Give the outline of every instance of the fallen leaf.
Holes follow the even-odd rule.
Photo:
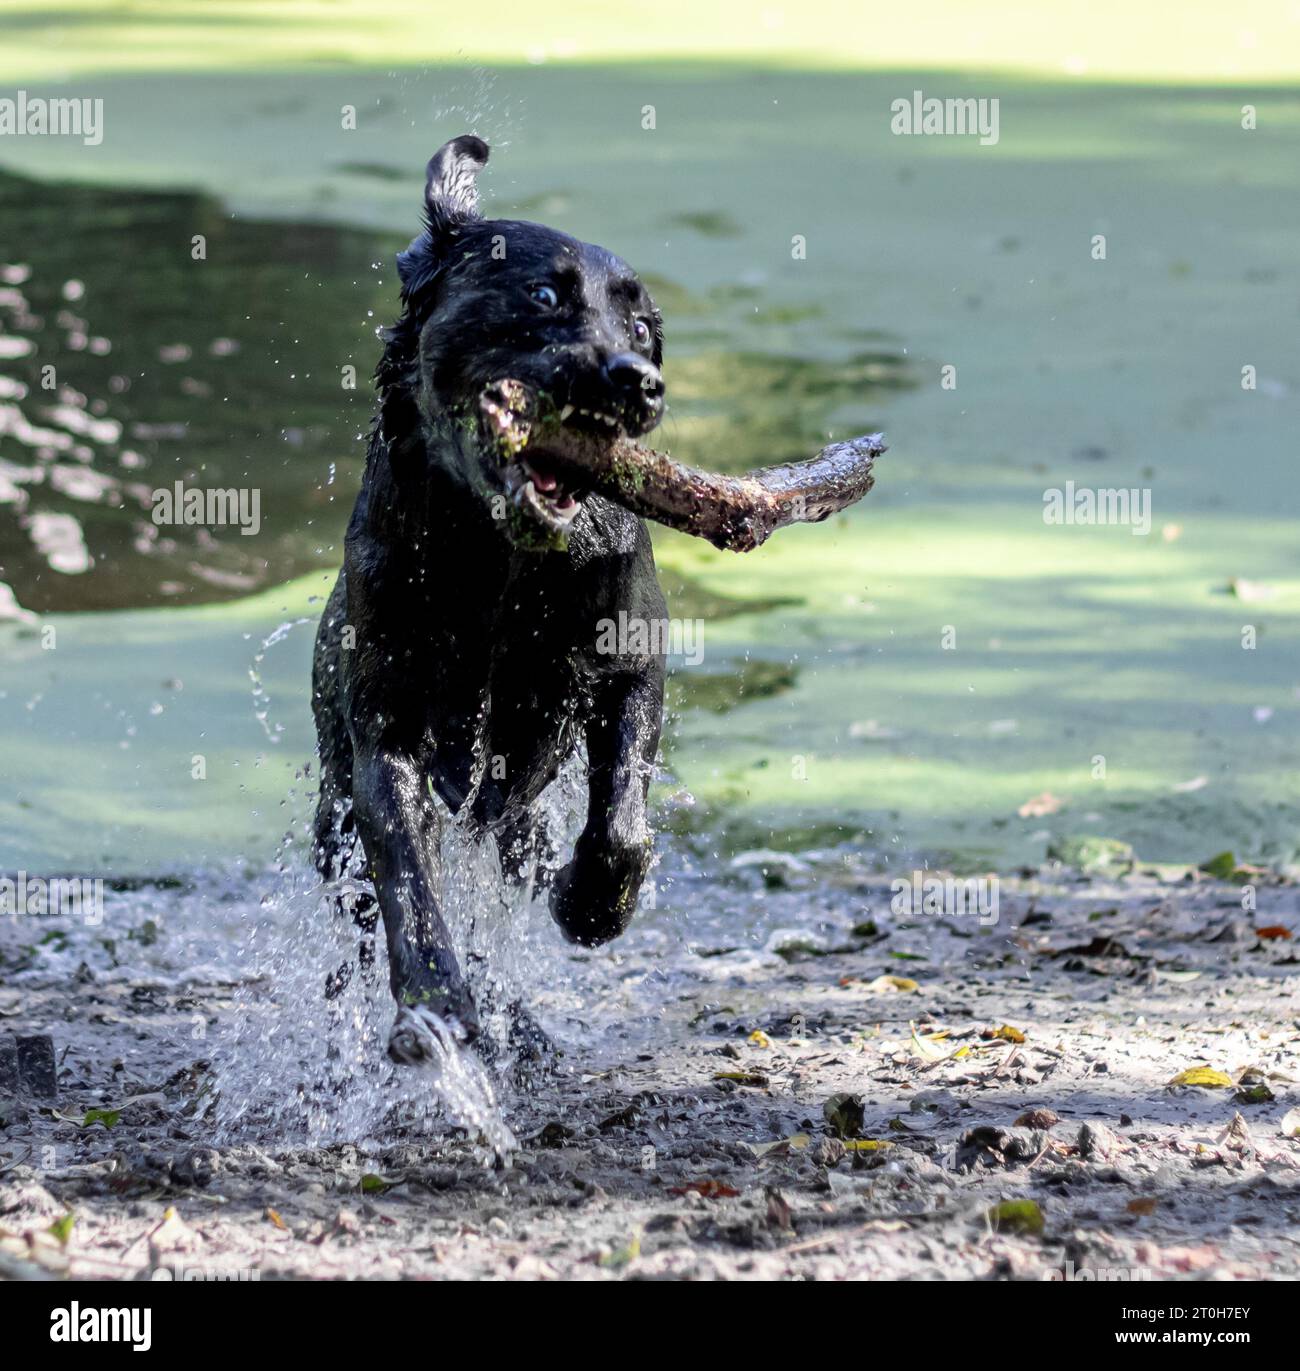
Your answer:
[[[690,1193],[698,1194],[707,1199],[715,1199],[736,1197],[740,1194],[738,1190],[725,1183],[712,1178],[707,1178],[686,1183],[682,1186],[670,1188],[669,1193],[680,1196]]]
[[[749,1036],[747,1040],[750,1044],[759,1048],[767,1049],[771,1047],[770,1040],[764,1031],[760,1029],[756,1029]]]
[[[1237,864],[1232,851],[1224,851],[1201,863],[1198,870],[1219,880],[1230,880],[1237,869]]]
[[[836,1166],[846,1154],[847,1149],[844,1142],[839,1137],[826,1136],[816,1139],[811,1152],[812,1158],[817,1165],[828,1168]]]
[[[838,1137],[845,1139],[859,1137],[864,1121],[864,1106],[860,1096],[845,1091],[831,1096],[823,1105],[823,1116]]]
[[[1017,813],[1021,818],[1042,817],[1059,812],[1065,803],[1065,800],[1054,795],[1048,790],[1031,798],[1019,806]]]
[[[713,1080],[726,1080],[742,1085],[757,1087],[766,1087],[769,1083],[768,1077],[760,1073],[739,1071],[737,1072],[720,1072],[714,1074]]]
[[[1048,858],[1083,872],[1101,871],[1117,865],[1131,865],[1138,860],[1131,845],[1122,841],[1094,835],[1080,835],[1053,840],[1048,846],[1046,853]]]
[[[981,1038],[987,1040],[1003,1040],[1022,1045],[1026,1040],[1024,1033],[1010,1025],[1005,1024],[996,1028],[986,1028],[981,1033]]]
[[[287,1226],[279,1214],[275,1209],[268,1207],[264,1212],[264,1217],[268,1219],[277,1228],[281,1230],[287,1231]]]
[[[48,1230],[55,1238],[61,1246],[66,1247],[73,1227],[75,1223],[75,1213],[69,1212],[48,1225]]]
[[[919,983],[912,979],[894,975],[882,974],[864,986],[865,991],[872,994],[889,993],[914,993],[920,990]]]
[[[1215,1140],[1216,1146],[1228,1146],[1231,1150],[1253,1156],[1256,1150],[1253,1138],[1246,1120],[1239,1112],[1235,1112],[1232,1121]]]
[[[1041,1234],[1044,1229],[1044,1218],[1038,1204],[1031,1200],[1002,1201],[988,1210],[988,1218],[998,1232]]]
[[[1285,939],[1292,939],[1293,933],[1288,927],[1280,925],[1271,925],[1257,928],[1255,932],[1259,938],[1268,940]]]
[[[91,1108],[82,1115],[56,1110],[51,1111],[53,1117],[64,1122],[73,1123],[80,1127],[90,1127],[97,1123],[106,1128],[114,1128],[123,1113],[134,1106],[141,1105],[166,1109],[166,1098],[161,1092],[150,1092],[129,1097],[114,1105]]]
[[[770,1187],[767,1191],[767,1222],[769,1226],[784,1231],[789,1231],[792,1227],[790,1206],[780,1191]]]
[[[1273,1091],[1264,1083],[1256,1083],[1239,1089],[1234,1097],[1234,1102],[1247,1105],[1254,1105],[1274,1102],[1276,1097]]]
[[[1014,1121],[1014,1126],[1043,1130],[1050,1130],[1056,1123],[1061,1122],[1059,1116],[1049,1108],[1044,1107],[1030,1108],[1018,1116]]]
[[[1247,602],[1256,602],[1270,600],[1276,597],[1278,592],[1276,588],[1265,583],[1251,581],[1245,578],[1233,577],[1228,581],[1228,590],[1238,598]]]
[[[799,1133],[786,1138],[759,1144],[749,1143],[744,1144],[759,1158],[766,1156],[783,1154],[789,1151],[802,1151],[810,1145],[811,1139],[808,1133]]]
[[[1158,1208],[1158,1200],[1154,1197],[1139,1197],[1130,1201],[1126,1206],[1127,1212],[1138,1215],[1150,1215]]]
[[[930,1040],[923,1039],[918,1033],[914,1023],[909,1023],[912,1044],[919,1054],[927,1060],[935,1062],[945,1060],[949,1057],[949,1053],[935,1046],[933,1040],[936,1035],[931,1035]]]
[[[382,1194],[401,1182],[397,1180],[391,1180],[374,1173],[364,1173],[361,1178],[359,1187],[362,1193],[371,1194]]]
[[[148,1243],[151,1260],[155,1265],[161,1264],[160,1255],[175,1251],[188,1251],[203,1239],[184,1223],[174,1206],[167,1206],[161,1221],[148,1235]]]
[[[893,1144],[885,1140],[856,1139],[844,1141],[843,1145],[846,1151],[867,1152],[878,1152],[890,1148]]]
[[[638,1229],[624,1247],[615,1250],[601,1256],[599,1260],[600,1266],[607,1268],[617,1268],[625,1266],[639,1258],[641,1250],[640,1232]]]
[[[1207,1064],[1185,1070],[1177,1075],[1168,1082],[1168,1086],[1193,1086],[1217,1088],[1231,1088],[1235,1083],[1231,1077],[1220,1071],[1213,1069]]]

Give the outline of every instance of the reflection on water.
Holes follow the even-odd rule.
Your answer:
[[[0,173],[0,577],[29,612],[98,609],[208,601],[242,595],[339,559],[335,548],[358,473],[370,407],[375,325],[391,308],[393,238],[325,225],[263,224],[231,219],[214,200],[193,194],[47,185]],[[257,491],[262,525],[254,537],[233,526],[155,525],[152,494],[181,480],[187,488]],[[356,388],[344,388],[345,367],[356,368]]]
[[[396,313],[396,277],[389,265],[402,240],[377,233],[313,224],[244,222],[200,194],[47,185],[0,173],[0,578],[0,615],[196,603],[238,597],[340,560],[338,545],[359,477],[372,403],[370,375],[379,351],[373,331]],[[901,358],[883,339],[839,364],[711,347],[706,338],[668,366],[672,416],[663,436],[685,460],[730,470],[809,454],[844,404],[860,408],[881,390],[907,384]],[[187,491],[232,491],[257,500],[258,525],[153,522],[154,491],[173,491],[179,481]],[[656,282],[668,312],[696,318],[735,300],[692,295],[667,281]]]

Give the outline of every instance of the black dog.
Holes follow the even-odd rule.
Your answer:
[[[426,1006],[475,1038],[480,1022],[439,909],[440,802],[496,838],[507,872],[528,867],[539,855],[534,803],[565,761],[585,742],[589,797],[586,825],[550,892],[551,911],[566,935],[583,946],[604,943],[628,927],[652,853],[645,803],[660,734],[665,666],[662,655],[610,656],[597,651],[599,621],[665,619],[648,533],[640,519],[597,495],[565,489],[543,462],[523,462],[511,485],[473,422],[484,386],[510,376],[548,395],[575,428],[637,437],[655,427],[663,413],[662,319],[637,275],[612,253],[536,224],[480,218],[475,183],[490,150],[468,134],[450,141],[428,164],[425,230],[398,259],[403,307],[376,372],[380,398],[362,486],[346,536],[344,566],[318,630],[312,687],[322,766],[315,861],[327,878],[348,871],[359,838],[385,929],[392,991],[400,1006]],[[400,1013],[389,1050],[398,1059],[419,1058],[419,1045]],[[354,914],[363,929],[362,961],[372,955],[375,903],[366,897]]]

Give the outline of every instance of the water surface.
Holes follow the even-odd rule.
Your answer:
[[[1294,860],[1297,690],[1294,466],[1298,196],[1290,140],[1300,116],[1290,91],[1250,91],[1270,117],[1243,132],[1238,92],[960,80],[961,92],[1002,99],[999,145],[890,136],[888,102],[917,87],[947,91],[943,75],[714,71],[685,67],[394,71],[187,77],[184,119],[165,76],[102,78],[112,132],[102,146],[15,139],[0,148],[4,432],[0,436],[0,575],[16,605],[1,632],[0,728],[11,782],[0,799],[0,866],[137,876],[263,863],[309,807],[308,621],[261,650],[280,627],[319,612],[359,472],[377,327],[395,310],[391,254],[415,229],[420,168],[440,141],[472,125],[496,147],[483,192],[493,212],[534,216],[617,249],[647,275],[668,318],[670,413],[661,438],[684,459],[731,470],[807,454],[829,435],[884,427],[892,443],[866,504],[826,526],[789,531],[744,560],[666,534],[656,538],[676,614],[705,619],[705,660],[677,673],[662,788],[664,824],[712,849],[847,843],[889,868],[925,856],[966,866],[1040,860],[1054,834],[1101,831],[1161,860],[1198,860],[1226,847],[1256,861]],[[262,531],[156,529],[147,515],[150,491],[177,480],[259,488]],[[1043,525],[1043,490],[1066,483],[1150,490],[1152,532]],[[1017,808],[1045,790],[1063,801],[1058,813],[1021,819]],[[1248,603],[1228,592],[1234,577],[1265,587]],[[344,103],[364,112],[355,133],[339,128]],[[639,126],[644,103],[660,112],[653,133]]]

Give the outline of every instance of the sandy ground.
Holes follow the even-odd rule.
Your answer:
[[[221,1021],[234,1007],[232,984],[159,985],[147,977],[43,977],[30,969],[0,993],[0,1033],[50,1033],[61,1059],[58,1101],[0,1100],[0,1275],[164,1279],[186,1273],[247,1279],[1011,1279],[1294,1279],[1300,1272],[1300,1135],[1300,1019],[1296,966],[1300,897],[1296,885],[1260,876],[1257,911],[1243,912],[1238,884],[1152,872],[1089,878],[1048,870],[1001,880],[998,925],[984,930],[974,918],[885,916],[857,928],[839,945],[736,958],[732,948],[695,949],[708,974],[682,983],[653,1019],[631,1022],[507,1101],[519,1148],[503,1161],[463,1132],[307,1148],[269,1140],[215,1146],[205,1115],[207,1068],[188,1028],[197,1013]],[[1204,1065],[1227,1076],[1228,1084],[1171,1085],[1178,1074]],[[135,1079],[121,1062],[126,1050],[158,1069]],[[106,1105],[121,1111],[111,1128],[85,1117]],[[624,979],[643,970],[632,951],[619,964]],[[880,883],[874,907],[887,911],[890,891]]]

